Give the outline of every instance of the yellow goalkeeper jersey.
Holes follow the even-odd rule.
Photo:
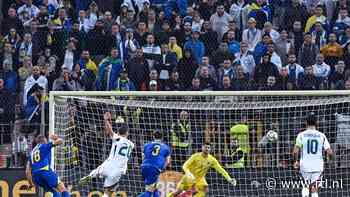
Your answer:
[[[205,158],[201,152],[193,154],[188,160],[187,160],[183,166],[184,171],[187,175],[187,173],[191,173],[196,178],[200,178],[205,177],[207,173],[210,168],[213,168],[223,176],[227,180],[231,180],[230,176],[227,172],[219,163],[216,158],[209,154],[208,157]]]

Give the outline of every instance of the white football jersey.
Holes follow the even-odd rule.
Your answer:
[[[329,149],[330,145],[325,135],[317,130],[308,129],[298,134],[296,141],[296,146],[300,148],[301,150],[300,170],[303,172],[316,172],[323,171],[324,166],[323,155],[323,151]]]
[[[127,168],[127,163],[131,155],[131,153],[134,147],[134,143],[127,139],[127,138],[116,135],[115,134],[112,138],[112,144],[108,160],[112,160],[115,165],[115,167],[122,171],[126,172]]]

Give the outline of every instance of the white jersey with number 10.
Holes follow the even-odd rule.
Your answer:
[[[319,172],[323,171],[324,166],[323,155],[323,151],[329,149],[330,145],[325,135],[317,130],[308,129],[298,134],[296,141],[296,146],[300,148],[301,150],[300,170],[303,172]]]
[[[131,155],[131,153],[134,147],[134,143],[127,139],[127,138],[116,135],[115,134],[112,138],[112,144],[109,156],[107,160],[113,160],[115,167],[125,173],[127,169],[127,164],[129,159]]]

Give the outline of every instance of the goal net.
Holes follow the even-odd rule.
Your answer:
[[[298,170],[293,169],[292,152],[297,134],[305,128],[305,116],[312,111],[316,114],[318,121],[317,128],[326,135],[335,153],[335,159],[326,162],[319,196],[338,197],[350,196],[349,180],[350,176],[350,92],[318,92],[197,92],[60,92],[52,92],[50,96],[50,126],[52,131],[64,138],[64,144],[55,148],[53,166],[64,183],[72,188],[73,196],[102,196],[103,186],[103,179],[93,179],[86,186],[79,186],[79,180],[99,165],[108,157],[112,141],[104,134],[103,117],[104,112],[112,112],[114,131],[120,122],[126,122],[130,128],[129,139],[135,143],[135,147],[130,158],[127,173],[121,180],[115,196],[127,196],[136,197],[145,189],[140,172],[143,144],[152,140],[152,131],[159,130],[164,133],[164,142],[172,147],[172,163],[160,177],[159,188],[162,197],[174,190],[182,175],[182,165],[193,153],[201,151],[202,142],[210,142],[212,146],[212,153],[232,177],[236,178],[238,185],[234,187],[226,182],[224,178],[213,169],[205,176],[209,186],[209,197],[239,196],[243,197],[270,196],[283,197],[300,196],[304,183]]]

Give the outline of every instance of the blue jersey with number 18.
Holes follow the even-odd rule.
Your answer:
[[[143,153],[144,155],[144,159],[142,165],[143,166],[151,166],[155,167],[160,170],[164,170],[166,163],[167,158],[170,154],[171,153],[170,148],[169,146],[163,143],[159,142],[151,142],[144,145],[144,149]]]
[[[46,144],[38,144],[32,151],[29,158],[31,165],[32,172],[36,172],[42,170],[46,170],[46,171],[50,170],[51,154],[51,150],[53,147],[53,146],[52,142],[50,142]]]

